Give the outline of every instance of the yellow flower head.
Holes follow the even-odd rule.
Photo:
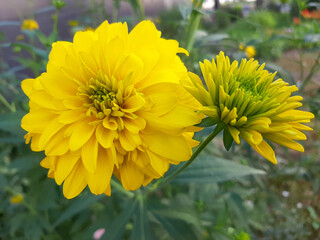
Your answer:
[[[17,35],[16,39],[17,41],[21,41],[24,40],[24,35],[22,34],[18,34],[20,35]]]
[[[254,46],[247,46],[245,49],[245,53],[248,59],[249,59],[253,58],[256,54],[256,51]]]
[[[23,200],[23,196],[20,194],[18,194],[12,197],[11,198],[10,200],[11,204],[18,204],[22,202]]]
[[[79,22],[76,20],[69,20],[68,23],[69,26],[74,27],[79,25]]]
[[[94,31],[76,32],[72,43],[61,41],[54,43],[50,54],[46,72],[36,79],[27,79],[22,82],[22,89],[30,99],[30,111],[22,120],[22,128],[29,132],[26,136],[26,143],[32,138],[31,147],[33,151],[45,151],[46,156],[40,164],[49,170],[48,176],[55,179],[57,184],[64,182],[63,191],[67,198],[74,198],[88,185],[92,193],[111,195],[110,180],[113,173],[121,182],[126,190],[136,190],[142,185],[147,185],[152,179],[161,177],[168,169],[170,164],[176,164],[189,159],[192,154],[192,148],[198,144],[192,139],[194,131],[199,129],[193,126],[201,121],[201,115],[194,112],[199,103],[180,85],[180,80],[187,77],[187,70],[176,53],[188,53],[174,40],[167,40],[160,37],[161,34],[151,21],[142,21],[129,34],[126,23],[109,24],[106,20]]]
[[[274,80],[276,73],[270,73],[264,69],[264,64],[260,66],[257,61],[242,59],[239,67],[237,61],[230,63],[229,57],[225,57],[223,52],[220,52],[216,59],[211,62],[207,60],[200,64],[202,72],[206,85],[205,87],[198,76],[192,73],[189,73],[191,81],[184,81],[185,88],[203,105],[198,110],[207,115],[212,123],[224,124],[224,141],[240,143],[240,136],[244,139],[261,155],[273,163],[277,163],[274,152],[265,139],[295,150],[303,152],[303,147],[294,140],[306,140],[306,136],[300,131],[312,129],[302,124],[311,121],[309,120],[315,116],[311,113],[295,109],[301,106],[302,97],[298,96],[291,96],[292,93],[298,90],[296,86],[290,86],[281,79]]]
[[[239,44],[239,50],[244,50],[244,46],[245,48],[244,44],[240,43],[242,44]]]
[[[39,29],[39,26],[37,22],[33,19],[28,19],[24,20],[21,26],[21,29],[24,30],[31,30],[31,31],[35,29]]]

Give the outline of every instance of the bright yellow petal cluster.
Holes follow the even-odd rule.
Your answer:
[[[31,141],[32,151],[45,151],[46,156],[40,164],[49,170],[48,176],[54,178],[59,185],[64,182],[63,191],[67,198],[74,198],[88,185],[92,193],[111,195],[110,180],[113,174],[121,181],[124,188],[128,190],[136,190],[142,185],[146,186],[152,179],[161,177],[168,169],[170,164],[176,164],[189,159],[192,154],[192,148],[198,144],[192,139],[194,132],[200,129],[192,126],[201,122],[201,116],[194,111],[200,104],[180,85],[180,80],[187,77],[187,71],[177,54],[181,52],[188,53],[174,40],[167,40],[160,37],[161,34],[150,21],[142,21],[129,34],[126,23],[116,23],[110,24],[106,21],[94,31],[77,32],[72,42],[55,42],[50,54],[46,72],[36,79],[27,79],[22,82],[23,91],[30,97],[30,112],[22,120],[22,127],[29,132],[26,136],[27,142]]]
[[[24,30],[30,30],[39,29],[39,26],[37,22],[33,19],[28,19],[24,20],[21,26],[21,29]]]
[[[244,139],[261,155],[273,163],[277,163],[274,152],[265,139],[295,150],[303,152],[303,147],[294,140],[306,140],[306,136],[300,131],[304,130],[307,131],[312,129],[302,124],[311,121],[309,120],[315,116],[311,113],[295,109],[301,106],[302,97],[298,96],[292,96],[292,93],[298,90],[296,86],[290,86],[281,79],[273,81],[276,73],[270,73],[264,69],[264,64],[260,66],[257,61],[242,59],[239,67],[237,60],[231,63],[228,57],[225,57],[222,51],[212,62],[206,60],[200,64],[202,72],[206,84],[206,88],[199,77],[193,73],[189,73],[190,80],[183,81],[185,88],[200,102],[202,106],[199,110],[217,122],[224,123],[226,127],[224,130],[227,135],[231,135],[234,141],[239,144],[240,142],[240,136]]]
[[[245,49],[245,53],[248,59],[251,59],[252,58],[257,54],[256,51],[255,47],[250,45],[251,46],[247,46]]]
[[[22,202],[23,200],[23,195],[22,194],[18,194],[16,195],[12,197],[11,196],[10,203],[14,205],[14,204],[18,204]]]

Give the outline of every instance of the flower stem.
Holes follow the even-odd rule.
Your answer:
[[[0,96],[0,102],[4,104],[11,112],[15,112],[16,111],[15,106],[14,104],[10,105],[9,103],[1,93]]]
[[[53,16],[52,15],[53,23],[53,32],[57,37],[58,33],[58,14],[59,10],[57,8],[56,10]]]
[[[308,83],[312,78],[313,76],[316,72],[318,67],[319,67],[320,63],[320,53],[319,53],[315,61],[315,62],[311,68],[311,69],[307,77],[306,78],[303,82],[300,88],[300,92],[301,91],[306,87]]]
[[[191,52],[192,49],[194,44],[195,38],[195,34],[200,24],[201,16],[202,14],[199,12],[195,10],[192,10],[189,30],[188,29],[187,35],[186,50],[189,52]]]
[[[193,154],[189,160],[183,164],[181,168],[177,170],[165,178],[163,178],[159,180],[154,184],[150,190],[150,192],[151,192],[158,188],[161,188],[171,181],[173,179],[187,168],[196,158],[209,143],[225,128],[225,124],[223,122],[219,122],[221,123],[218,123],[213,132],[201,143],[197,149]]]
[[[111,183],[112,187],[119,191],[121,193],[125,195],[130,198],[134,197],[135,195],[135,193],[125,190],[119,183],[112,179],[111,178]]]

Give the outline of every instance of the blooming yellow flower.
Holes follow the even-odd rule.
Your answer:
[[[106,21],[94,31],[76,32],[72,43],[61,41],[54,43],[50,54],[46,72],[36,79],[27,79],[22,82],[22,89],[29,97],[30,112],[22,120],[22,128],[29,132],[26,136],[27,144],[32,137],[31,146],[32,151],[45,151],[46,156],[40,164],[49,170],[48,176],[55,179],[57,184],[64,182],[63,191],[67,198],[74,198],[88,185],[92,193],[111,195],[110,180],[113,173],[121,182],[126,190],[136,190],[142,185],[146,186],[152,179],[161,177],[168,169],[170,164],[176,164],[189,159],[192,154],[192,148],[198,144],[192,139],[194,131],[200,129],[192,126],[201,121],[201,115],[195,112],[199,103],[180,85],[180,80],[188,76],[186,68],[176,53],[188,53],[174,40],[167,40],[160,37],[161,34],[151,21],[142,21],[128,34],[127,24],[117,23],[110,24]]]
[[[256,54],[256,51],[254,46],[247,46],[245,49],[245,53],[248,59],[249,59],[253,58]]]
[[[23,196],[20,194],[18,194],[14,196],[10,199],[11,204],[18,204],[22,202],[23,200]]]
[[[206,85],[205,87],[198,76],[192,73],[189,73],[191,80],[182,81],[185,87],[202,105],[198,110],[208,116],[212,123],[218,123],[224,125],[224,141],[233,140],[239,144],[240,142],[240,136],[248,142],[257,152],[270,161],[275,164],[277,163],[274,152],[265,139],[295,150],[303,152],[303,147],[294,140],[305,140],[306,136],[300,131],[312,129],[302,124],[311,121],[309,120],[315,116],[311,113],[295,109],[301,106],[302,97],[298,96],[291,96],[292,93],[298,90],[296,86],[290,86],[281,79],[274,80],[276,73],[270,73],[264,69],[264,64],[260,66],[258,61],[242,59],[239,67],[237,61],[230,63],[229,57],[225,57],[223,52],[220,52],[216,59],[211,62],[207,60],[200,64],[202,72]]]
[[[95,31],[95,29],[91,28],[93,27],[88,26],[86,28],[85,26],[85,31]]]
[[[244,44],[240,43],[242,44],[239,44],[239,50],[244,50],[244,46],[245,48]]]
[[[80,23],[76,20],[69,20],[68,23],[68,25],[72,27],[80,25],[78,24]]]
[[[21,41],[24,40],[24,35],[22,34],[18,34],[20,35],[17,35],[16,39],[17,41]]]
[[[37,22],[33,19],[28,19],[24,20],[21,26],[21,29],[24,30],[31,30],[31,31],[35,29],[39,29],[39,26]]]

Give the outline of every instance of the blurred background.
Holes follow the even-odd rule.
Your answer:
[[[8,1],[0,0],[0,239],[49,239],[159,239],[270,240],[320,240],[320,161],[319,157],[320,141],[320,0],[189,0],[65,0],[14,0]],[[266,63],[266,68],[288,83],[298,85],[298,94],[304,97],[303,109],[314,113],[316,117],[309,125],[315,130],[307,133],[308,140],[303,142],[305,153],[300,153],[273,145],[279,164],[274,166],[260,157],[244,142],[239,145],[233,145],[230,151],[224,151],[222,139],[218,137],[198,160],[203,165],[196,165],[198,171],[192,175],[192,165],[182,178],[178,178],[171,184],[147,196],[147,204],[133,209],[130,202],[131,194],[116,188],[111,197],[95,196],[86,191],[75,199],[67,200],[62,195],[62,187],[56,186],[54,180],[47,178],[47,170],[40,167],[39,162],[43,157],[43,153],[32,153],[29,146],[24,144],[24,132],[20,127],[20,119],[28,110],[28,100],[21,91],[20,86],[22,80],[39,76],[45,69],[52,43],[58,40],[71,41],[75,32],[94,29],[106,19],[110,22],[126,21],[130,29],[143,19],[148,19],[154,22],[164,38],[178,40],[181,46],[189,50],[190,56],[182,58],[189,71],[200,73],[198,61],[214,58],[222,50],[233,60],[256,58],[261,63]],[[196,136],[200,141],[209,132],[202,132]],[[212,170],[208,176],[201,169]]]

